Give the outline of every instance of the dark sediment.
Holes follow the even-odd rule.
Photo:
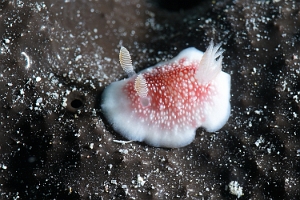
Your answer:
[[[211,1],[176,1],[172,4],[168,1],[143,0],[113,1],[66,1],[59,3],[29,1],[25,3],[18,1],[1,1],[0,6],[0,33],[1,37],[0,56],[0,185],[1,199],[96,199],[237,199],[229,187],[230,182],[235,181],[243,188],[241,199],[300,199],[300,167],[299,104],[300,84],[299,72],[300,27],[299,12],[300,4],[295,1],[217,1],[211,5]],[[101,93],[107,84],[126,77],[118,63],[118,52],[121,45],[126,46],[131,53],[134,64],[138,71],[175,56],[183,49],[192,46],[204,51],[211,39],[223,43],[224,55],[224,71],[231,74],[232,80],[231,116],[227,124],[217,133],[208,133],[199,127],[194,142],[184,148],[174,149],[155,148],[136,142],[121,144],[115,140],[126,140],[113,130],[102,115],[100,107]]]

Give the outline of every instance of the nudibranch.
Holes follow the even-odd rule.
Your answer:
[[[111,83],[104,91],[102,97],[102,110],[108,121],[116,131],[129,140],[140,141],[156,147],[161,147],[174,148],[186,146],[194,140],[197,127],[203,127],[209,132],[213,132],[218,130],[224,126],[228,119],[230,114],[230,91],[231,79],[230,75],[222,71],[222,55],[223,51],[220,50],[220,44],[215,46],[212,41],[204,53],[192,47],[186,49],[182,51],[174,58],[169,61],[160,63],[154,66],[137,73],[134,70],[129,52],[125,47],[121,47],[119,57],[121,66],[127,74],[129,78],[119,81]]]

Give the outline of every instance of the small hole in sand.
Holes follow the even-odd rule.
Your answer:
[[[74,99],[71,103],[71,105],[72,107],[77,109],[83,106],[83,102],[79,99]]]
[[[79,110],[84,107],[85,101],[85,96],[79,92],[78,91],[74,91],[70,93],[67,98],[67,110],[71,112],[75,113]]]

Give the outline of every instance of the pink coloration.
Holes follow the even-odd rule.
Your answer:
[[[230,112],[230,76],[221,71],[222,52],[218,51],[219,46],[213,47],[212,42],[205,53],[199,51],[194,48],[189,48],[183,51],[176,57],[168,62],[162,63],[142,71],[137,79],[138,75],[134,74],[127,79],[113,83],[105,89],[103,96],[103,101],[102,108],[108,120],[118,132],[128,139],[132,140],[143,141],[151,145],[161,147],[180,147],[191,143],[195,136],[196,129],[201,126],[205,128],[209,131],[215,131],[221,128],[227,122]],[[136,85],[136,80],[144,80],[143,84]],[[147,103],[143,103],[146,99]]]
[[[191,117],[190,114],[198,108],[202,102],[209,101],[209,97],[207,94],[210,89],[210,85],[200,85],[194,78],[196,67],[196,63],[192,63],[186,66],[184,64],[185,59],[183,58],[177,63],[172,63],[163,67],[156,67],[150,72],[145,72],[144,76],[147,82],[148,90],[148,95],[151,100],[151,105],[146,107],[143,106],[140,102],[140,98],[134,88],[134,78],[127,82],[123,89],[125,94],[131,100],[130,109],[137,114],[139,118],[143,118],[147,123],[151,123],[152,121],[161,122],[157,125],[163,130],[167,130],[170,129],[170,124],[178,124],[184,126],[191,126],[195,128],[199,127],[199,121],[204,122],[203,116],[199,115],[198,119]],[[186,109],[182,109],[184,105]],[[186,123],[181,123],[182,120]]]

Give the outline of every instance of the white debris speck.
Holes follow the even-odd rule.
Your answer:
[[[63,107],[67,107],[67,98],[65,96],[63,99],[62,105]]]
[[[104,57],[104,61],[105,60],[109,62],[111,62],[111,58],[107,57]]]
[[[259,115],[263,114],[263,111],[261,110],[255,110],[254,113]]]
[[[97,116],[97,113],[95,109],[93,109],[92,112],[92,116],[95,117]]]
[[[13,84],[11,83],[7,83],[7,84],[10,88]]]
[[[298,95],[294,95],[293,98],[297,104],[298,103],[299,103]]]
[[[81,59],[82,59],[82,55],[78,55],[75,59],[76,62]]]
[[[243,192],[243,187],[241,187],[237,181],[231,181],[229,184],[229,189],[231,194],[238,196],[236,197],[238,198],[244,195]]]
[[[285,80],[282,85],[282,87],[281,91],[285,91],[286,89],[287,84],[286,80]]]
[[[36,102],[36,106],[39,106],[40,104],[41,102],[42,104],[43,98],[42,99],[41,97],[37,99]]]
[[[265,140],[264,139],[261,135],[260,137],[255,143],[255,145],[258,147],[262,142],[263,144]]]
[[[293,117],[296,118],[297,118],[297,113],[295,112],[293,112]]]
[[[251,127],[252,127],[252,123],[253,122],[249,121],[248,126]]]
[[[24,56],[26,61],[26,65],[25,68],[27,69],[31,67],[31,59],[29,55],[25,52],[21,52],[21,56],[22,54]]]
[[[139,173],[137,176],[137,186],[139,187],[144,185],[146,181],[144,181],[144,180],[140,175]]]
[[[41,77],[36,77],[36,82],[37,82],[41,81]]]
[[[6,170],[7,168],[7,166],[3,164],[1,165],[0,165],[2,169]]]
[[[122,154],[128,154],[128,150],[126,149],[121,149],[118,151]]]
[[[69,95],[71,91],[70,90],[66,90],[65,93],[67,95]]]
[[[111,180],[111,184],[117,185],[117,181],[115,180]]]
[[[297,153],[298,158],[300,155],[300,149],[299,149],[296,151]]]
[[[51,93],[51,95],[54,99],[58,99],[59,98],[59,94],[57,93]]]
[[[89,148],[92,149],[94,148],[94,143],[90,143]]]
[[[133,142],[132,141],[128,141],[118,140],[113,140],[113,142],[123,144],[123,145],[129,143]]]

